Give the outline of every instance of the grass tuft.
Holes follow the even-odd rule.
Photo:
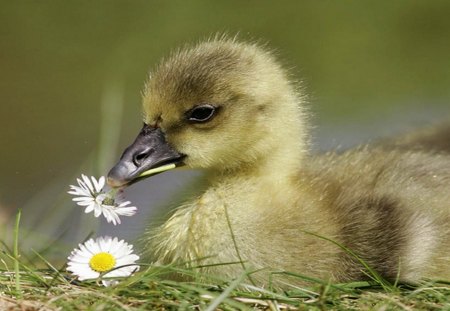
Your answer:
[[[41,256],[37,256],[50,268],[40,269],[33,267],[26,267],[21,263],[18,271],[9,271],[6,264],[0,271],[0,309],[53,310],[204,310],[321,310],[450,310],[450,282],[428,282],[416,287],[399,284],[395,291],[387,290],[374,282],[357,282],[341,284],[330,284],[324,281],[293,274],[291,276],[309,280],[311,286],[303,288],[295,287],[285,291],[270,290],[244,283],[247,276],[245,272],[238,278],[228,282],[202,283],[194,281],[182,282],[167,279],[166,276],[176,273],[186,274],[186,270],[171,266],[149,267],[114,286],[108,287],[100,286],[96,280],[81,282],[74,280],[66,271],[56,269]],[[188,272],[192,275],[198,274],[194,268]]]
[[[428,281],[416,286],[399,283],[389,284],[376,274],[366,263],[350,250],[339,244],[337,245],[356,258],[373,278],[369,281],[338,284],[331,284],[327,281],[286,271],[271,272],[273,277],[280,274],[286,275],[308,285],[303,287],[293,286],[284,291],[256,286],[249,277],[252,272],[243,269],[241,276],[233,280],[224,280],[219,277],[200,274],[198,267],[184,268],[173,266],[153,266],[149,264],[141,264],[141,271],[130,277],[123,279],[117,286],[103,287],[98,280],[79,282],[65,271],[65,264],[61,264],[59,269],[40,253],[33,250],[35,260],[30,260],[19,247],[19,231],[21,214],[20,209],[15,218],[13,247],[9,248],[7,243],[0,241],[1,250],[0,257],[0,310],[127,310],[131,311],[142,310],[339,310],[450,310],[450,281]],[[176,274],[190,277],[190,281],[175,281],[167,278]],[[316,235],[317,237],[336,243],[326,238]],[[228,264],[243,264],[243,262],[233,262]]]

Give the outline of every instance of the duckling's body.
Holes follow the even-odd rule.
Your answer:
[[[332,154],[306,159],[302,169],[287,176],[285,180],[275,184],[273,180],[280,177],[277,173],[268,171],[261,176],[255,175],[251,177],[246,173],[230,176],[212,177],[209,188],[197,198],[177,210],[171,218],[152,237],[149,249],[155,253],[157,263],[180,263],[191,262],[195,265],[203,265],[244,261],[247,269],[267,268],[267,271],[288,271],[335,281],[361,280],[367,278],[360,263],[334,244],[313,234],[333,240],[350,249],[384,277],[393,280],[399,275],[401,280],[413,282],[425,277],[450,279],[450,215],[448,205],[443,207],[442,202],[450,202],[448,187],[450,172],[449,157],[419,153],[389,152],[364,148],[340,155]],[[241,264],[226,264],[205,269],[210,275],[222,275],[229,278],[238,276],[244,270]],[[267,283],[269,275],[258,273],[252,277],[260,283]]]
[[[110,173],[109,182],[114,186],[123,185],[139,173],[146,168],[175,159],[192,168],[205,169],[207,187],[201,189],[176,210],[166,223],[149,233],[147,248],[156,264],[178,263],[196,266],[204,265],[203,271],[214,276],[237,277],[245,271],[262,270],[252,275],[252,280],[261,285],[268,284],[270,271],[285,271],[339,282],[367,278],[361,263],[336,243],[350,250],[386,278],[414,282],[426,277],[450,279],[450,156],[433,152],[404,150],[400,148],[362,147],[340,154],[331,153],[314,157],[308,153],[308,123],[303,97],[287,78],[286,74],[269,53],[256,46],[224,39],[206,42],[180,51],[162,63],[151,76],[144,95],[144,127],[134,144],[128,148],[120,162]],[[277,274],[272,280],[280,287],[300,280]],[[162,143],[165,149],[163,161],[154,155]],[[144,137],[152,143],[144,143],[139,137]]]

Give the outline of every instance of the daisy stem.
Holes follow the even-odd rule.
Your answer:
[[[111,188],[108,192],[107,194],[112,198],[116,198],[115,197],[117,193],[121,188]]]
[[[16,216],[14,231],[14,237],[13,254],[15,259],[14,263],[15,279],[15,287],[18,297],[21,298],[22,294],[20,282],[19,260],[20,255],[19,254],[19,246],[18,248],[19,240],[19,229],[21,214],[21,209],[19,209]]]

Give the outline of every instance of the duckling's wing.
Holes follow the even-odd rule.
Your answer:
[[[401,136],[384,139],[379,142],[379,145],[387,149],[393,148],[407,150],[419,150],[439,152],[450,153],[450,120],[446,121],[446,122],[423,128]]]

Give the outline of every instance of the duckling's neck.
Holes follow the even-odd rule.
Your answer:
[[[244,183],[264,184],[268,185],[271,184],[276,188],[277,186],[282,187],[285,183],[290,181],[292,177],[297,175],[301,168],[303,160],[307,152],[305,146],[298,141],[293,141],[296,139],[286,139],[286,141],[254,161],[250,163],[245,163],[238,167],[230,170],[216,171],[209,172],[208,179],[212,185],[228,184],[226,185]]]

